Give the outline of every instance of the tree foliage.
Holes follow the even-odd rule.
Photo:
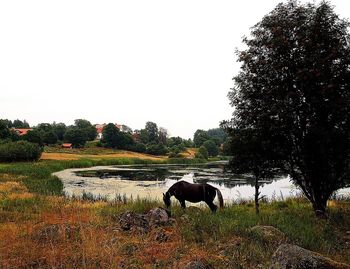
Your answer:
[[[193,141],[195,145],[195,147],[199,147],[203,145],[204,142],[210,139],[210,138],[206,131],[198,129],[196,132],[195,132]]]
[[[251,37],[243,40],[248,49],[238,52],[239,60],[242,64],[241,71],[234,79],[236,85],[228,95],[235,109],[231,128],[241,130],[251,129],[269,138],[267,146],[272,150],[279,149],[280,159],[284,161],[283,168],[292,178],[312,204],[315,212],[325,212],[327,201],[334,191],[344,186],[349,176],[350,128],[350,39],[348,29],[350,23],[339,18],[326,1],[317,4],[299,4],[295,0],[284,4],[280,4],[252,28]]]
[[[219,154],[219,150],[217,145],[213,140],[209,140],[205,142],[204,141],[203,146],[207,149],[209,157],[214,157],[218,155]]]
[[[85,143],[86,143],[87,139],[86,133],[82,130],[74,126],[69,128],[68,129],[64,136],[64,141],[67,142],[72,143],[72,146],[76,148],[79,148],[84,147]]]

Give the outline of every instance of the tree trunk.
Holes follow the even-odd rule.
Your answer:
[[[314,197],[314,198],[310,200],[311,203],[316,216],[320,218],[327,218],[326,209],[327,204],[327,200],[323,200],[318,197]]]
[[[259,194],[260,196],[258,180],[259,179],[256,175],[255,177],[255,206],[256,214],[258,215],[260,211],[259,208]]]

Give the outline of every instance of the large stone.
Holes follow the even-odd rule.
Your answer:
[[[263,226],[257,225],[259,226],[255,226],[250,229],[253,233],[255,233],[260,236],[260,237],[266,241],[273,243],[278,243],[278,244],[286,242],[287,238],[283,232],[282,232],[278,229],[272,226]]]
[[[167,224],[169,221],[170,213],[169,211],[162,208],[155,208],[153,209],[152,209],[147,213],[146,218],[148,219],[150,227],[151,226],[159,226]]]
[[[295,245],[287,244],[281,244],[275,252],[272,257],[270,269],[350,269],[350,266],[346,264],[336,262],[317,253],[307,250]]]
[[[132,230],[130,231],[135,231],[143,233],[147,233],[150,229],[148,220],[147,219],[144,214],[138,214],[134,212],[130,211],[127,211],[119,216],[119,224],[122,230],[127,231]]]
[[[155,208],[151,210],[146,214],[139,214],[131,211],[127,211],[119,216],[119,224],[122,230],[127,231],[137,231],[143,233],[148,233],[151,228],[169,224],[173,223],[169,217],[170,216],[170,212],[162,208]]]

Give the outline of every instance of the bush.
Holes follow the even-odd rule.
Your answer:
[[[37,144],[32,143],[25,141],[20,141],[16,142],[11,142],[0,144],[0,162],[26,161],[35,161],[40,159],[42,152],[42,148]]]
[[[146,146],[142,143],[135,143],[135,144],[128,146],[128,148],[127,149],[134,152],[145,153],[147,150]]]
[[[148,154],[157,155],[165,155],[168,151],[168,150],[164,145],[160,144],[152,144],[154,143],[147,145],[147,152]]]
[[[195,155],[196,158],[204,159],[208,159],[208,153],[207,149],[203,146],[201,146],[198,151]]]
[[[215,142],[211,140],[209,140],[205,142],[204,141],[203,146],[207,149],[209,157],[214,157],[218,155],[219,153],[219,149]]]

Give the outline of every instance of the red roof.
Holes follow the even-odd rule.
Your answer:
[[[63,142],[62,147],[67,148],[71,148],[72,146],[72,144],[70,143],[64,143]]]
[[[33,130],[30,128],[13,128],[14,131],[20,136],[26,135],[28,132],[29,131]]]

